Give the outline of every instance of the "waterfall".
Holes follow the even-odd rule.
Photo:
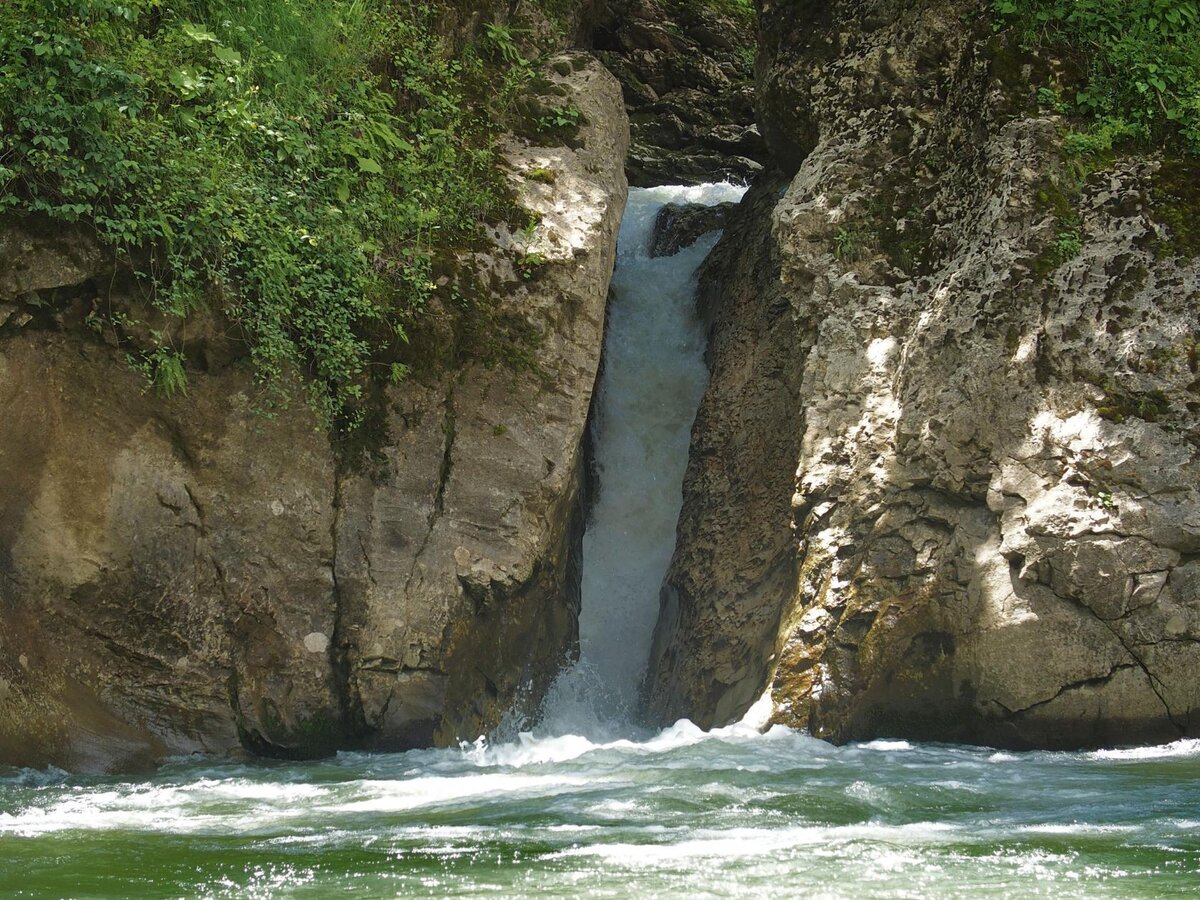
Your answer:
[[[629,735],[638,686],[644,672],[658,609],[659,591],[673,551],[692,422],[708,378],[704,363],[705,331],[695,311],[696,271],[718,238],[715,233],[670,257],[650,259],[648,249],[658,211],[668,202],[713,204],[739,199],[744,189],[728,184],[632,190],[621,228],[605,346],[605,367],[599,390],[594,439],[599,491],[584,538],[579,661],[560,676],[546,699],[540,733],[577,734],[601,741]]]
[[[652,734],[629,722],[658,609],[658,592],[673,549],[690,427],[705,382],[703,334],[692,307],[695,271],[713,239],[669,259],[647,260],[645,246],[659,205],[670,200],[718,201],[737,195],[736,188],[711,187],[635,191],[624,228],[594,438],[601,485],[585,540],[581,660],[558,678],[535,729],[444,748],[383,755],[349,752],[314,761],[174,759],[153,775],[115,779],[0,768],[0,896],[390,897],[399,896],[765,897],[785,893],[845,898],[1046,896],[1083,900],[1099,897],[1194,896],[1200,855],[1200,740],[1088,753],[998,752],[994,749],[890,740],[835,746],[777,724],[767,729],[769,695],[740,722],[706,731],[685,719]]]

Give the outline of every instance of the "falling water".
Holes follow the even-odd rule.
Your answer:
[[[695,310],[696,270],[718,237],[711,234],[671,257],[650,258],[649,247],[658,211],[668,202],[712,204],[739,199],[744,189],[725,184],[686,188],[672,187],[632,191],[621,230],[605,348],[606,363],[599,396],[595,434],[595,457],[600,489],[584,539],[580,660],[558,680],[547,701],[540,733],[585,735],[598,740],[633,735],[631,709],[645,665],[658,609],[658,595],[674,546],[692,422],[708,377],[704,362],[705,332]]]

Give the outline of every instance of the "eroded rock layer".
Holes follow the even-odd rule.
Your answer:
[[[763,5],[758,118],[780,174],[759,178],[709,263],[703,300],[713,315],[712,382],[696,422],[677,552],[667,582],[646,691],[648,713],[663,722],[685,714],[706,725],[730,721],[769,686],[778,720],[839,741],[887,735],[1027,747],[1067,747],[1164,740],[1200,733],[1200,392],[1197,352],[1200,264],[1182,228],[1196,213],[1196,163],[1151,156],[1119,158],[1082,175],[1061,148],[1062,123],[1036,105],[1037,74],[1048,64],[991,35],[982,3],[844,1]]]
[[[748,180],[761,170],[767,150],[754,120],[753,58],[755,41],[752,15],[737,5],[685,0],[609,0],[597,18],[593,38],[597,54],[620,80],[631,121],[632,143],[627,169],[631,183],[638,186]]]
[[[345,467],[304,408],[282,409],[268,422],[246,366],[223,358],[190,379],[188,396],[165,400],[149,393],[120,350],[79,327],[92,302],[122,303],[119,284],[85,236],[10,229],[0,247],[0,393],[6,418],[0,443],[0,764],[122,770],[192,751],[310,756],[347,746],[398,748],[473,739],[513,706],[534,705],[576,640],[578,543],[581,537],[584,433],[601,350],[605,304],[626,188],[623,166],[629,136],[619,85],[593,58],[577,53],[552,61],[549,77],[586,120],[572,148],[513,143],[504,150],[522,203],[540,217],[537,228],[494,234],[498,249],[467,260],[508,318],[526,324],[529,358],[521,367],[470,364],[388,388],[379,432],[387,437],[370,467]]]

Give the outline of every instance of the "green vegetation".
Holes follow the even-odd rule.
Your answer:
[[[1107,393],[1096,409],[1099,416],[1120,424],[1130,418],[1137,418],[1151,423],[1156,422],[1170,411],[1170,401],[1161,390],[1136,392],[1119,390],[1111,381],[1106,386]]]
[[[852,262],[858,259],[860,237],[855,231],[840,226],[833,236],[833,250],[835,258],[841,261]]]
[[[400,360],[407,332],[433,290],[434,252],[473,242],[482,221],[509,215],[512,205],[491,149],[493,135],[534,66],[518,52],[511,30],[491,25],[474,46],[452,51],[434,30],[441,11],[437,3],[392,4],[386,0],[6,0],[0,6],[0,215],[33,216],[87,227],[149,286],[148,302],[170,322],[201,312],[215,316],[243,339],[265,393],[264,407],[288,401],[289,371],[303,374],[309,402],[325,425],[354,426],[368,385],[404,377],[408,369]],[[125,335],[134,362],[164,394],[185,393],[187,347],[179,344],[169,326],[154,332],[156,345],[138,345]],[[108,310],[108,324],[123,334],[121,312]]]
[[[1162,252],[1190,259],[1200,255],[1200,158],[1166,160],[1155,175],[1151,193],[1153,204],[1152,211],[1155,218],[1169,227],[1170,238],[1161,248]]]
[[[537,130],[543,134],[550,135],[565,134],[571,136],[575,134],[583,123],[583,116],[580,110],[568,103],[550,108],[536,119],[535,123]]]
[[[1082,235],[1078,227],[1077,218],[1073,218],[1067,221],[1058,220],[1058,229],[1053,240],[1033,262],[1033,270],[1040,277],[1045,277],[1080,254],[1082,247]]]
[[[1052,246],[1055,257],[1059,264],[1065,263],[1079,255],[1082,249],[1082,236],[1078,226],[1070,226],[1058,232]]]
[[[543,254],[536,252],[532,252],[524,255],[519,261],[517,265],[517,270],[521,277],[525,281],[531,281],[536,278],[537,274],[547,265],[549,261]]]
[[[1054,216],[1054,237],[1033,262],[1033,272],[1043,279],[1064,264],[1079,255],[1082,249],[1083,241],[1080,218],[1077,205],[1082,182],[1077,173],[1063,173],[1057,176],[1046,176],[1037,195],[1038,203]]]
[[[755,8],[753,0],[697,0],[692,0],[699,5],[729,14],[743,16],[754,16]]]
[[[999,30],[1011,25],[1010,38],[994,47],[998,63],[1008,72],[1017,58],[1033,66],[1039,107],[1070,118],[1073,124],[1062,140],[1080,181],[1093,169],[1106,165],[1117,151],[1163,148],[1165,158],[1151,188],[1152,215],[1169,229],[1158,250],[1165,255],[1193,257],[1200,251],[1197,180],[1200,151],[1200,3],[1195,0],[993,0]],[[1058,227],[1053,243],[1035,260],[1034,269],[1044,276],[1080,252],[1080,237],[1074,204],[1054,195],[1046,205],[1055,208]],[[1062,60],[1062,65],[1047,65],[1046,56]],[[1021,54],[1014,53],[1017,40],[1026,48]]]
[[[1060,112],[1076,113],[1087,124],[1067,139],[1067,149],[1082,155],[1105,153],[1121,143],[1138,141],[1175,142],[1187,153],[1200,153],[1200,4],[1194,0],[992,0],[1001,23],[1015,26],[1029,48],[1052,48],[1064,55],[1069,65],[1060,85],[1044,86],[1039,93],[1041,103]]]

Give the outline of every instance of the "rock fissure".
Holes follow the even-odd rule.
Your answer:
[[[1178,721],[1173,710],[1164,695],[1164,686],[1161,680],[1148,666],[1140,654],[1136,654],[1123,635],[1107,621],[1096,615],[1097,620],[1102,622],[1108,629],[1124,650],[1144,674],[1152,691],[1161,703],[1167,717],[1174,726],[1178,728],[1181,736],[1187,734],[1187,724]],[[1094,615],[1094,611],[1085,606]]]
[[[446,393],[444,422],[442,427],[445,438],[445,442],[438,477],[438,484],[433,509],[430,516],[430,532],[434,528],[436,521],[444,512],[446,491],[452,473],[454,461],[454,446],[456,435],[456,416],[454,404],[454,389],[452,385]]]
[[[349,617],[339,575],[339,566],[341,562],[342,518],[346,499],[343,494],[344,474],[335,466],[332,477],[331,517],[329,531],[331,553],[328,563],[330,582],[330,595],[333,611],[332,629],[327,649],[329,665],[333,679],[338,719],[345,739],[352,742],[357,739],[362,729],[360,710],[355,701],[352,684],[352,664],[350,658],[350,636],[348,630]],[[359,546],[370,573],[369,556],[359,535]]]
[[[1137,663],[1123,663],[1115,666],[1108,672],[1102,675],[1083,679],[1066,684],[1061,687],[1051,696],[1045,699],[1036,701],[1026,706],[1016,709],[1010,709],[998,701],[994,701],[999,706],[1011,717],[1017,717],[1027,714],[1036,709],[1047,706],[1059,699],[1069,692],[1100,687],[1108,683],[1121,671],[1138,668]]]
[[[208,536],[208,529],[206,523],[206,517],[204,509],[197,497],[194,489],[186,481],[183,486],[186,495],[197,517],[197,526],[199,533],[203,536]]]

